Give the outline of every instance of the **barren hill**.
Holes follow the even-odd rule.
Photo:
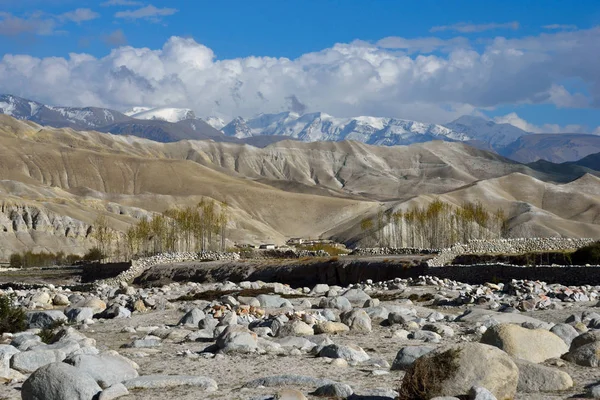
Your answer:
[[[12,251],[31,249],[59,250],[80,252],[90,246],[89,225],[101,214],[108,216],[113,228],[122,231],[140,218],[176,205],[193,205],[205,197],[228,203],[232,216],[228,229],[233,242],[281,242],[292,236],[333,236],[355,243],[360,241],[360,220],[383,210],[429,201],[439,194],[446,200],[458,205],[462,200],[480,200],[488,207],[501,207],[510,213],[513,232],[521,225],[538,234],[580,236],[598,235],[598,195],[600,180],[590,175],[567,185],[552,184],[553,176],[464,144],[437,141],[409,146],[375,147],[356,142],[307,142],[283,141],[261,148],[241,144],[206,141],[182,141],[174,143],[160,143],[135,137],[42,126],[0,115],[0,200],[3,204],[0,220],[0,259],[6,259]]]

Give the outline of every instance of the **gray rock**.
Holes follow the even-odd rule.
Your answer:
[[[128,344],[122,346],[125,348],[148,348],[159,347],[161,346],[161,342],[159,338],[147,338],[143,339],[137,339]]]
[[[129,392],[125,386],[121,383],[117,383],[102,391],[99,395],[97,400],[112,400],[129,394]]]
[[[361,289],[349,289],[341,295],[349,300],[352,305],[360,307],[364,305],[366,301],[371,299],[371,297]]]
[[[543,329],[526,329],[514,324],[508,324],[502,323],[489,328],[483,335],[480,342],[498,347],[513,357],[536,363],[542,362],[551,358],[559,358],[568,351],[568,347],[562,339],[550,331]]]
[[[469,400],[497,400],[497,398],[487,389],[482,387],[476,386],[474,386],[470,389],[469,394]]]
[[[204,329],[208,331],[211,331],[215,329],[219,322],[218,320],[214,318],[211,314],[209,314],[198,323],[199,330],[200,329]]]
[[[285,348],[293,348],[298,349],[304,351],[310,351],[318,345],[309,340],[305,338],[301,337],[288,336],[280,339],[276,339],[276,343]]]
[[[168,388],[182,386],[191,386],[196,387],[208,392],[216,391],[218,388],[216,381],[210,378],[202,376],[178,375],[146,375],[125,381],[123,384],[128,390],[139,389]]]
[[[198,326],[201,320],[202,320],[206,317],[205,313],[201,310],[197,308],[193,308],[193,309],[189,311],[182,317],[178,323],[178,325],[190,325],[196,327]]]
[[[422,329],[426,331],[431,331],[436,333],[443,337],[453,337],[454,335],[454,330],[450,327],[446,325],[438,323],[431,323],[423,325]]]
[[[405,313],[391,312],[390,312],[387,319],[389,325],[398,324],[404,324],[410,321],[414,320],[414,316]]]
[[[10,368],[10,361],[13,355],[20,352],[18,349],[13,346],[9,345],[0,345],[0,380],[10,380],[11,373]]]
[[[337,309],[343,312],[350,311],[352,310],[352,305],[348,299],[344,297],[338,296],[336,297],[332,297],[322,298],[319,303],[319,308],[330,309]]]
[[[599,399],[600,399],[600,385],[595,385],[593,386],[588,388],[586,393],[588,398]]]
[[[376,307],[371,307],[364,309],[372,320],[375,319],[384,320],[388,319],[389,314],[389,310],[386,307],[382,306],[374,306]]]
[[[67,322],[67,318],[63,312],[58,310],[48,310],[46,311],[34,311],[26,313],[26,317],[27,323],[29,328],[38,328],[42,329],[58,324]]]
[[[103,388],[107,388],[117,383],[123,382],[125,380],[132,379],[138,377],[138,373],[131,365],[131,364],[123,359],[125,357],[119,357],[107,354],[100,355],[78,355],[68,358],[66,362],[76,367],[80,370],[85,372],[93,378]]]
[[[341,383],[333,383],[318,387],[311,395],[322,397],[326,397],[345,398],[350,397],[354,393],[353,389],[349,385]]]
[[[126,308],[118,304],[114,304],[95,316],[99,318],[110,319],[131,318],[131,311]]]
[[[236,325],[230,325],[218,336],[216,343],[221,350],[226,353],[232,352],[245,353],[250,353],[258,351],[258,339],[256,334],[244,327]]]
[[[41,367],[52,363],[59,362],[65,359],[66,355],[65,353],[59,350],[43,350],[33,350],[17,353],[11,358],[11,368],[24,373],[31,373]]]
[[[417,359],[404,376],[400,391],[400,398],[424,398],[428,399],[437,396],[453,396],[457,397],[467,395],[474,385],[485,387],[499,399],[511,399],[515,397],[518,381],[518,367],[507,354],[496,347],[478,343],[460,343],[441,347]]]
[[[19,334],[16,334],[10,344],[18,349],[18,350],[23,351],[29,350],[30,348],[38,346],[41,344],[41,339],[40,337],[29,332],[23,332]]]
[[[74,308],[70,308],[65,311],[68,319],[70,323],[80,323],[88,319],[92,319],[94,315],[94,310],[90,307],[76,307]]]
[[[61,362],[56,362],[44,366],[36,370],[22,385],[21,398],[25,400],[89,400],[95,397],[102,390],[92,377],[72,366]]]
[[[371,319],[367,313],[362,309],[356,309],[351,310],[353,311],[346,312],[341,315],[341,319],[344,324],[348,325],[351,331],[359,332],[364,333],[368,333],[372,331],[372,326]]]
[[[441,336],[438,334],[434,332],[422,330],[420,330],[409,334],[409,338],[415,340],[419,340],[430,343],[439,343],[441,340]]]
[[[600,342],[596,341],[581,345],[570,351],[564,355],[564,359],[571,362],[581,366],[594,367],[600,367]],[[573,348],[574,341],[571,347]]]
[[[571,346],[572,340],[579,336],[579,332],[572,326],[564,323],[560,323],[553,326],[549,331],[553,333],[558,336],[564,341],[567,346]]]
[[[292,307],[291,303],[286,299],[280,298],[282,296],[276,295],[261,294],[255,297],[259,302],[261,307],[269,308],[273,308]]]
[[[567,390],[573,386],[573,382],[570,376],[565,372],[557,369],[520,360],[514,360],[519,369],[518,391],[528,393],[551,392]]]
[[[272,387],[298,386],[317,387],[335,383],[335,382],[328,379],[309,377],[311,376],[291,375],[277,375],[273,376],[263,377],[249,382],[244,385],[245,388]]]
[[[319,357],[341,358],[349,362],[363,362],[369,360],[370,356],[360,347],[352,344],[346,345],[341,345],[334,344],[323,347],[319,353]]]
[[[289,321],[278,330],[277,335],[278,337],[293,336],[301,336],[314,335],[313,328],[304,322],[297,320]]]
[[[406,370],[414,363],[416,359],[436,349],[435,347],[429,346],[408,346],[402,348],[397,354],[392,364],[391,369],[394,370]]]

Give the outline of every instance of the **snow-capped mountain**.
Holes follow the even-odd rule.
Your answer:
[[[125,115],[130,116],[131,116],[135,114],[141,113],[152,109],[152,107],[147,107],[135,106],[137,107],[132,107],[132,108],[122,113]]]
[[[207,117],[203,117],[202,119],[207,123],[217,130],[221,130],[223,127],[227,125],[227,124],[224,119],[216,116],[209,116]]]
[[[325,141],[353,140],[376,145],[403,145],[433,140],[466,141],[473,139],[468,135],[461,133],[440,125],[423,123],[407,120],[391,118],[376,117],[336,118],[324,113],[313,113],[301,115],[291,112],[286,112],[277,114],[263,114],[248,120],[238,117],[221,129],[226,135],[245,138],[261,135],[267,135],[286,136],[306,142]]]
[[[530,133],[510,124],[504,123],[496,123],[481,117],[471,116],[463,116],[453,121],[444,125],[454,131],[467,135],[474,140],[483,142],[487,144],[492,148],[497,150],[515,141],[520,137]]]
[[[161,120],[174,123],[185,120],[192,119],[197,119],[195,113],[191,109],[183,108],[161,107],[157,108],[135,107],[130,111],[141,110],[136,113],[128,114],[131,117],[136,119],[153,120]]]
[[[108,109],[93,107],[86,107],[82,108],[70,107],[50,106],[16,96],[10,95],[0,95],[0,113],[7,114],[15,118],[29,120],[44,125],[48,125],[56,127],[69,127],[79,129],[95,129],[110,124],[121,122],[130,119],[120,112]]]

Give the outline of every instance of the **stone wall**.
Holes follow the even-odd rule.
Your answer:
[[[352,251],[349,255],[366,256],[391,255],[408,255],[431,254],[438,254],[442,250],[436,249],[407,248],[381,247],[377,247],[375,248],[357,248]]]
[[[107,284],[115,286],[120,284],[120,282],[130,282],[149,268],[155,265],[177,263],[189,261],[199,261],[238,260],[240,257],[238,253],[230,253],[206,251],[198,253],[189,252],[179,253],[164,253],[131,261],[131,267],[117,275],[116,277],[102,280],[96,282],[97,285]]]
[[[440,267],[451,263],[457,255],[468,254],[515,254],[542,251],[555,251],[575,249],[588,245],[596,241],[598,239],[584,238],[580,239],[564,238],[518,238],[514,239],[476,240],[472,240],[466,244],[457,244],[449,248],[443,249],[437,256],[427,262],[430,267]]]

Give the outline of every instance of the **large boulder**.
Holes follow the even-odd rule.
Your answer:
[[[49,310],[45,311],[34,311],[26,313],[26,317],[27,323],[29,328],[39,328],[41,329],[46,328],[67,322],[67,318],[65,314],[61,311],[57,310]]]
[[[319,353],[319,357],[341,358],[349,362],[363,362],[369,360],[370,356],[360,347],[352,344],[347,345],[343,345],[331,344],[333,345],[328,345],[322,348]]]
[[[362,307],[366,301],[371,299],[371,297],[361,289],[349,289],[341,295],[349,300],[352,305]]]
[[[581,366],[594,367],[600,367],[600,341],[595,341],[593,342],[589,342],[574,348],[572,343],[571,350],[562,357],[566,360]]]
[[[86,373],[70,365],[61,362],[57,362],[42,367],[35,371],[22,385],[21,398],[24,400],[88,400],[92,399],[102,390],[93,378]]]
[[[429,346],[407,346],[399,350],[392,364],[391,369],[394,370],[407,370],[418,358],[435,350],[435,347]]]
[[[88,374],[103,388],[108,388],[114,384],[138,377],[138,373],[124,357],[107,354],[95,355],[87,355],[83,354],[70,357],[65,361]]]
[[[295,336],[310,336],[315,334],[312,327],[304,322],[299,320],[292,320],[283,325],[278,331],[277,334],[278,337]]]
[[[21,352],[14,354],[11,360],[11,368],[24,373],[30,373],[35,371],[39,368],[48,364],[59,362],[65,359],[66,355],[63,351],[59,350],[33,349],[35,350],[32,350]]]
[[[568,352],[568,348],[564,341],[558,336],[551,332],[544,329],[527,329],[517,325],[511,324],[499,324],[489,328],[483,335],[481,339],[481,343],[496,346],[510,355],[517,358],[536,363],[542,362],[551,358],[559,358],[564,354]]]
[[[351,311],[343,313],[341,317],[342,322],[349,327],[351,331],[366,333],[372,332],[372,324],[371,319],[365,310],[356,308]]]
[[[573,380],[566,372],[553,368],[521,360],[515,360],[519,370],[518,391],[528,393],[551,392],[567,390],[573,386]]]
[[[206,317],[205,313],[201,310],[197,308],[193,308],[193,309],[189,311],[182,317],[178,323],[178,325],[187,325],[191,326],[198,327],[200,321],[204,319]]]
[[[438,396],[449,396],[462,397],[468,395],[470,390],[474,386],[485,387],[499,399],[513,399],[517,390],[518,378],[518,367],[506,353],[493,346],[477,343],[460,343],[441,347],[417,359],[405,374],[400,391],[399,400],[409,400],[428,399]]]
[[[322,298],[319,303],[319,308],[326,309],[337,309],[343,312],[352,310],[352,305],[350,301],[345,297],[337,296],[338,297],[326,298]]]
[[[565,342],[567,346],[571,346],[572,340],[579,336],[579,332],[575,328],[569,324],[564,323],[560,323],[553,326],[550,331],[560,337]]]
[[[219,348],[225,353],[233,352],[244,353],[251,353],[258,350],[258,338],[256,334],[244,327],[237,325],[230,325],[218,336],[216,343]]]

